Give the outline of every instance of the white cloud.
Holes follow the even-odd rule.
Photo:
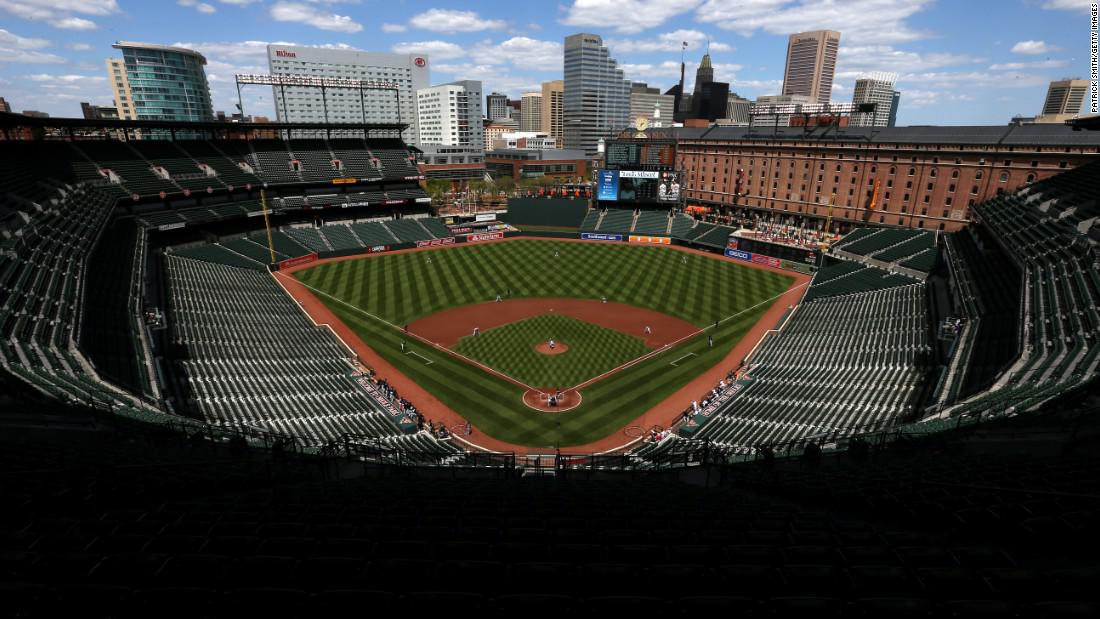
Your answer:
[[[88,51],[92,49],[91,45],[84,43],[71,43],[66,45],[69,49],[76,51]]]
[[[1065,66],[1069,63],[1065,60],[1051,59],[1046,60],[1027,62],[1015,62],[994,64],[989,67],[990,70],[1010,70],[1033,69],[1041,69],[1056,68]]]
[[[52,45],[49,40],[39,38],[23,37],[10,32],[4,29],[0,29],[0,46],[11,49],[18,49],[25,50],[40,49]]]
[[[261,0],[217,0],[221,3],[230,5],[243,6],[263,1]]]
[[[47,22],[55,28],[77,30],[91,30],[97,28],[96,22],[75,16],[71,14],[104,16],[119,12],[117,0],[0,0],[0,9],[24,19]]]
[[[99,26],[93,21],[77,17],[67,17],[50,21],[51,25],[59,29],[78,30],[95,30]]]
[[[502,20],[483,19],[476,12],[434,8],[414,16],[409,21],[410,25],[417,28],[438,32],[473,32],[487,30],[500,30],[507,27],[507,23]]]
[[[1058,10],[1079,11],[1083,12],[1088,10],[1090,3],[1082,0],[1049,0],[1042,5],[1042,9],[1051,10]]]
[[[982,63],[986,61],[984,58],[962,54],[957,54],[944,52],[922,53],[899,50],[889,45],[851,46],[842,45],[839,49],[836,75],[834,82],[853,80],[868,72],[880,71],[902,73],[924,72],[943,67]]]
[[[0,43],[0,54],[6,62],[26,64],[66,64],[68,60],[55,54],[31,50],[11,48],[6,47]]]
[[[636,64],[626,63],[620,65],[624,72],[626,79],[634,81],[656,81],[650,86],[678,83],[680,72],[680,62],[668,60],[657,64],[647,63],[640,63]],[[743,69],[743,65],[728,63],[713,63],[715,81],[733,83],[737,81],[736,74]],[[685,90],[691,91],[694,87],[694,80],[698,65],[695,61],[685,63]],[[661,90],[667,90],[666,86]]]
[[[208,3],[198,2],[198,0],[177,0],[177,4],[184,7],[191,7],[200,13],[209,14],[216,12],[216,8]]]
[[[528,75],[516,75],[498,65],[482,65],[471,63],[465,63],[451,64],[444,63],[435,65],[433,70],[445,76],[449,79],[463,79],[478,80],[483,82],[483,92],[501,92],[517,97],[524,92],[540,90],[542,80]]]
[[[510,63],[521,68],[541,67],[552,70],[562,67],[563,53],[562,44],[556,41],[550,41],[534,39],[524,36],[516,36],[495,44],[490,41],[483,41],[474,45],[470,52],[474,62],[480,65],[486,65]]]
[[[383,32],[392,33],[398,33],[407,31],[407,27],[401,24],[383,23],[382,28]]]
[[[608,39],[604,42],[613,54],[643,53],[658,52],[680,52],[683,48],[683,43],[688,43],[687,50],[698,50],[707,48],[709,35],[698,30],[690,29],[680,29],[674,31],[660,34],[653,38],[633,39]],[[731,52],[735,49],[728,44],[716,41],[709,41],[709,49],[713,52]]]
[[[93,76],[74,74],[51,74],[42,73],[27,75],[26,78],[31,81],[38,83],[60,85],[67,85],[89,83],[97,83],[106,81],[106,77],[102,76]]]
[[[930,34],[915,31],[906,24],[907,19],[931,4],[931,0],[708,0],[695,12],[699,22],[710,23],[745,36],[750,36],[758,30],[777,35],[787,35],[812,29],[831,29],[842,33],[842,48],[844,41],[853,41],[860,44],[904,42],[927,38]]]
[[[275,21],[301,23],[315,27],[322,30],[351,33],[359,32],[363,29],[362,25],[354,21],[352,17],[319,11],[311,5],[297,2],[280,2],[271,7],[270,14]]]
[[[1037,55],[1046,54],[1059,49],[1059,48],[1049,45],[1043,41],[1031,40],[1024,40],[1016,43],[1011,50],[1013,53],[1029,55]]]
[[[404,42],[396,44],[391,48],[392,53],[405,54],[426,54],[431,58],[437,60],[447,60],[459,58],[466,55],[465,50],[459,45],[449,42],[437,40],[413,42]]]
[[[689,11],[699,6],[701,0],[575,0],[561,23],[572,26],[606,28],[621,34],[633,34],[659,26],[672,17]]]

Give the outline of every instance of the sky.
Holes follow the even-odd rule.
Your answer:
[[[899,73],[897,88],[903,92],[897,124],[1004,124],[1013,116],[1038,114],[1050,79],[1089,76],[1089,2],[1077,0],[583,0],[548,2],[536,0],[485,0],[474,2],[379,0],[0,0],[0,91],[15,111],[40,110],[55,116],[81,116],[79,103],[112,104],[104,60],[121,54],[110,46],[118,39],[189,47],[205,54],[215,110],[235,111],[236,96],[233,73],[268,73],[265,46],[271,42],[427,54],[432,84],[462,79],[482,80],[484,92],[501,91],[516,97],[550,79],[561,79],[563,37],[580,32],[598,33],[629,79],[666,89],[677,82],[682,43],[687,41],[687,85],[690,90],[695,69],[708,44],[717,80],[730,82],[732,91],[749,98],[780,92],[789,33],[828,28],[842,33],[832,100],[850,102],[855,78],[870,71]],[[247,86],[244,95],[245,112],[274,116],[269,88]]]

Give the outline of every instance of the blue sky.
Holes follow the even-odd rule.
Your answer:
[[[479,78],[486,89],[517,95],[550,79],[561,79],[563,37],[580,31],[600,34],[630,78],[666,89],[677,81],[681,42],[688,41],[688,86],[708,40],[718,79],[731,82],[731,90],[751,98],[780,91],[788,33],[826,28],[842,32],[833,100],[849,101],[856,76],[867,71],[897,72],[903,94],[898,124],[1003,124],[1014,114],[1037,114],[1050,79],[1088,75],[1089,3],[1076,0],[579,0],[554,3],[526,0],[490,0],[475,2],[385,0],[0,0],[0,93],[16,111],[36,109],[58,116],[80,116],[79,102],[111,103],[103,59],[116,55],[110,44],[119,39],[188,46],[206,54],[215,108],[231,112],[236,99],[234,72],[266,72],[265,45],[270,42],[349,47],[374,51],[415,51],[429,54],[432,83]],[[271,114],[270,90],[253,86],[245,92],[246,112]]]

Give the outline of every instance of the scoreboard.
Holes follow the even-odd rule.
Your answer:
[[[605,167],[615,169],[672,169],[675,163],[675,147],[673,143],[663,142],[611,141],[607,143],[605,154]]]

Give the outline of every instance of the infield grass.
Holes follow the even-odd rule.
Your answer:
[[[565,316],[542,315],[484,331],[477,336],[466,336],[452,349],[536,388],[570,388],[643,355],[649,350],[643,340],[606,328]],[[536,346],[551,339],[568,346],[568,350],[561,354],[549,355],[535,351]]]
[[[657,247],[522,239],[515,241],[457,246],[425,252],[393,254],[323,264],[293,274],[382,357],[488,435],[516,444],[541,447],[569,446],[592,442],[613,433],[720,361],[794,280],[790,276],[753,268],[719,257],[710,257]],[[447,308],[491,300],[511,290],[512,297],[545,297],[602,298],[656,310],[706,328],[706,332],[583,389],[583,404],[565,413],[547,414],[528,409],[522,402],[523,389],[428,344],[406,338],[399,326]],[[671,366],[670,362],[689,353],[695,354]],[[714,336],[715,346],[708,346],[707,334]],[[586,368],[589,378],[601,372]],[[401,341],[406,340],[406,355],[401,352]]]

